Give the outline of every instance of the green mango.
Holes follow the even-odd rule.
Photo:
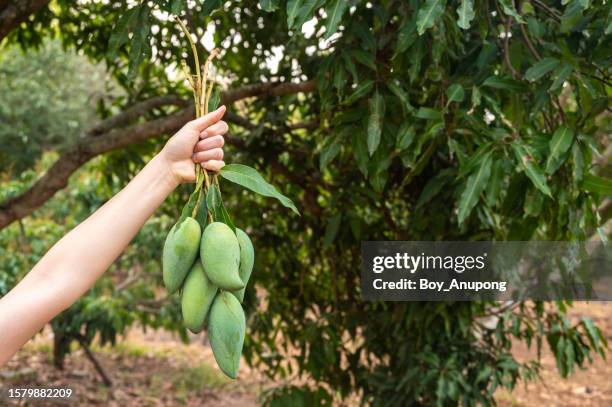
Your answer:
[[[197,256],[201,235],[201,228],[198,222],[192,217],[187,217],[174,225],[168,234],[166,238],[163,250],[162,260],[163,280],[166,288],[170,294],[176,292],[181,286],[187,274],[191,268]]]
[[[205,271],[209,279],[221,289],[231,291],[238,290],[246,286],[239,276],[240,252],[240,248],[238,240],[235,233],[226,224],[219,222],[213,222],[206,227],[202,236],[200,248],[200,256]]]
[[[208,322],[208,334],[213,354],[218,365],[223,372],[228,376],[233,379],[237,377],[244,339],[246,326],[245,316],[242,307],[236,297],[229,292],[225,291],[216,296],[211,309]]]
[[[218,288],[208,279],[200,262],[196,261],[186,278],[184,282],[181,298],[182,313],[185,326],[194,333],[200,332],[215,296],[217,294]]]
[[[240,260],[239,273],[241,280],[245,283],[245,288],[233,292],[237,299],[242,303],[244,299],[245,290],[253,269],[254,261],[254,247],[248,235],[242,230],[236,227],[236,234],[240,248]]]

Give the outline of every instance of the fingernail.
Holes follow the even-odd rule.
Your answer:
[[[225,105],[220,105],[222,106],[218,107],[217,112],[221,110],[221,109],[225,109]]]

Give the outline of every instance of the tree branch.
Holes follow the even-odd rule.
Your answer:
[[[30,16],[47,4],[49,0],[13,0],[9,1],[4,1],[0,4],[3,5],[0,9],[0,41],[10,33],[14,29],[27,20]]]
[[[70,177],[76,170],[95,156],[141,142],[156,136],[175,132],[195,116],[191,105],[175,114],[147,122],[119,128],[110,127],[122,125],[135,120],[151,109],[168,105],[188,105],[187,101],[182,101],[174,96],[166,96],[153,98],[135,105],[121,113],[106,120],[83,137],[80,141],[63,153],[42,177],[23,193],[0,204],[0,230],[14,221],[29,215],[67,185]],[[278,96],[301,92],[312,92],[315,88],[314,81],[299,83],[277,84],[271,83],[251,85],[221,94],[223,103],[229,104],[245,98],[257,96]],[[232,140],[239,145],[243,140]]]

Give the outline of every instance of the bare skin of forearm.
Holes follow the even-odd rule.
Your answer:
[[[2,335],[0,358],[0,366],[48,321],[73,303],[91,287],[116,259],[156,209],[178,184],[169,167],[160,157],[156,155],[126,187],[97,211],[55,244],[17,287],[0,300],[0,332],[12,332],[11,336]]]

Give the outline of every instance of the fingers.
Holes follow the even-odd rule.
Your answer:
[[[200,132],[206,129],[219,121],[223,116],[226,110],[225,106],[223,105],[216,110],[190,122],[188,124],[196,130]]]
[[[199,141],[196,145],[194,151],[195,152],[205,151],[210,150],[216,148],[222,148],[224,145],[224,138],[220,134],[216,136],[210,137]]]
[[[221,135],[226,134],[228,130],[228,126],[226,122],[224,121],[219,121],[202,131],[200,135],[200,138],[204,139],[208,137],[211,137],[217,135]]]
[[[207,170],[217,172],[225,165],[224,161],[220,160],[212,160],[204,162],[200,165]]]
[[[193,162],[204,163],[213,160],[222,160],[224,155],[222,148],[214,148],[212,149],[198,152],[193,155]]]

